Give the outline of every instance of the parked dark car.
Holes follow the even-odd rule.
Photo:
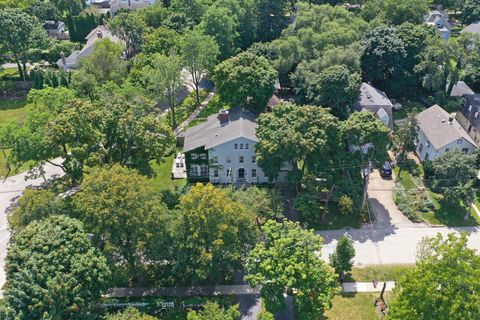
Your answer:
[[[390,162],[386,160],[380,169],[380,175],[385,178],[391,178],[392,176],[392,166]]]

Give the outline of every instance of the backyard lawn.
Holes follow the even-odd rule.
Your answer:
[[[186,179],[174,179],[176,180],[171,179],[171,171],[174,159],[174,155],[164,158],[164,160],[162,163],[158,164],[154,162],[151,163],[153,169],[155,173],[155,176],[151,178],[152,184],[154,189],[157,190],[169,189],[173,191],[177,189],[181,189],[186,183]]]

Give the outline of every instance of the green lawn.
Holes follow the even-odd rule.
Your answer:
[[[385,280],[388,281],[398,281],[398,279],[408,271],[413,269],[416,265],[408,264],[396,264],[392,265],[368,266],[354,267],[345,280],[346,281],[365,282],[369,282],[374,280],[381,281]]]
[[[207,106],[200,112],[196,119],[191,122],[188,126],[188,128],[192,127],[205,121],[209,116],[217,113],[221,110],[223,109],[227,110],[230,109],[230,106],[225,104],[219,100],[221,99],[217,93],[211,100]]]
[[[173,163],[174,155],[165,158],[163,162],[160,164],[153,162],[151,164],[155,173],[155,176],[151,178],[152,184],[155,190],[159,190],[168,189],[175,190],[183,187],[186,183],[186,179],[171,179],[171,171]]]
[[[394,110],[393,113],[393,117],[394,121],[406,118],[407,114],[413,112],[417,113],[423,110],[424,108],[421,103],[415,102],[407,102],[403,103],[403,108],[400,110]]]
[[[25,121],[27,114],[29,108],[26,103],[26,99],[8,99],[0,98],[0,125],[7,122],[11,121],[21,123]]]
[[[27,112],[29,108],[27,104],[25,99],[4,99],[0,98],[0,126],[9,122],[23,123],[27,116]],[[0,178],[2,178],[7,174],[6,161],[2,152],[0,152]],[[12,175],[25,170],[29,167],[27,163],[19,168],[12,168],[12,172],[9,174]],[[5,150],[7,157],[10,150]]]
[[[312,228],[315,230],[333,230],[345,228],[353,228],[357,229],[361,227],[361,218],[357,213],[351,214],[344,214],[340,213],[338,207],[336,203],[330,202],[329,207],[329,211],[326,215],[326,222],[322,223],[318,222],[314,223],[308,223],[310,228]],[[323,214],[323,204],[319,208],[319,215]],[[302,216],[300,212],[300,220],[303,222],[308,222],[302,220]]]
[[[2,78],[5,76],[7,76],[9,78],[15,77],[19,78],[18,68],[14,67],[16,68],[4,68],[0,70],[0,78]]]
[[[360,320],[375,320],[380,318],[374,306],[375,299],[378,297],[379,293],[343,293],[343,294],[335,296],[332,302],[333,304],[332,308],[324,313],[324,320],[345,320],[349,319]],[[391,300],[392,294],[390,293],[385,293],[385,298],[387,302]]]

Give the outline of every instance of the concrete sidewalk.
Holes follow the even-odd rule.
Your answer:
[[[363,292],[381,292],[384,284],[384,282],[378,282],[374,288],[373,283],[374,282],[346,282],[342,284],[342,290],[344,293]],[[392,291],[395,287],[395,282],[393,281],[386,281],[386,287],[385,291],[387,292]]]

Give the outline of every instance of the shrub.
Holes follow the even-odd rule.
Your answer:
[[[348,215],[353,213],[353,199],[346,195],[344,195],[340,197],[338,205],[339,205],[339,209],[342,214]]]

